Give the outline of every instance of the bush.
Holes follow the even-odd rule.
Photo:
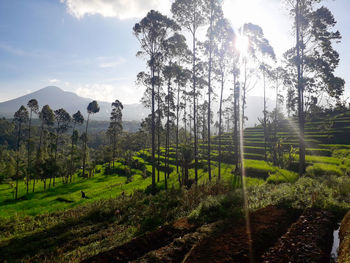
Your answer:
[[[316,163],[314,165],[307,167],[306,172],[307,175],[312,176],[332,175],[335,175],[340,176],[344,175],[344,171],[340,170],[342,169],[337,166],[333,165]]]
[[[290,171],[279,169],[279,170],[271,174],[270,175],[267,179],[267,182],[270,183],[274,184],[285,183],[293,183],[297,181],[299,177],[297,173]]]
[[[105,174],[108,175],[116,174],[121,176],[125,176],[129,177],[131,175],[131,171],[129,167],[128,166],[123,164],[119,162],[115,162],[114,164],[114,168],[113,169],[113,165],[109,166],[106,166],[105,170]]]
[[[237,217],[241,214],[242,200],[240,195],[236,192],[231,192],[225,195],[215,196],[217,197],[210,196],[204,201],[200,203],[200,205],[194,210],[193,210],[189,216],[190,221],[202,224],[204,223],[208,223],[212,222],[229,217]]]

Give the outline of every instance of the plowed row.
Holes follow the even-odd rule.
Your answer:
[[[317,263],[330,262],[330,254],[333,238],[332,234],[335,226],[333,217],[330,213],[315,209],[306,209],[300,217],[300,212],[294,210],[279,208],[272,205],[249,214],[250,224],[247,228],[247,220],[218,222],[197,228],[185,219],[181,219],[173,224],[164,226],[152,232],[137,238],[123,245],[83,261],[87,263],[127,262],[150,263],[158,262],[175,263],[189,263],[193,262],[197,263],[250,262],[262,262],[266,263],[283,262],[303,263],[312,262]],[[248,240],[248,232],[250,232],[251,240]]]

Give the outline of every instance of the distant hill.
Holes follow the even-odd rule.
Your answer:
[[[88,105],[93,99],[81,97],[72,92],[68,92],[54,86],[49,86],[29,94],[19,97],[15,99],[0,103],[0,116],[10,118],[23,104],[25,107],[30,99],[37,99],[40,107],[47,104],[53,109],[65,108],[71,115],[79,110],[86,116],[86,109]],[[140,121],[148,114],[148,110],[140,104],[125,104],[123,112],[123,120],[128,121]],[[94,115],[94,120],[109,120],[111,108],[111,103],[102,101],[98,101],[100,108],[100,112]]]
[[[21,105],[26,106],[28,101],[34,98],[38,100],[40,107],[47,104],[53,109],[65,108],[71,115],[79,110],[86,116],[86,106],[94,99],[81,97],[72,92],[68,92],[54,86],[49,86],[29,94],[19,97],[15,99],[0,103],[0,117],[12,118],[14,113],[19,109]],[[246,127],[253,126],[258,123],[257,117],[262,117],[263,103],[263,98],[258,96],[247,96],[247,102],[246,115],[248,119],[246,122]],[[125,104],[123,112],[123,121],[135,121],[139,122],[148,115],[149,110],[145,108],[142,104]],[[100,112],[94,115],[93,119],[102,121],[109,120],[111,108],[111,103],[102,101],[98,101],[100,108]],[[274,105],[274,100],[267,100],[267,106],[269,111],[273,109]],[[218,110],[218,105],[214,105],[213,112],[216,113]],[[217,115],[215,113],[213,118],[216,119]]]

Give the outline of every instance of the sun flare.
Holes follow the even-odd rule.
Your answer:
[[[235,45],[235,47],[242,56],[246,56],[248,51],[249,45],[249,39],[245,36],[243,35],[239,35],[236,40]]]

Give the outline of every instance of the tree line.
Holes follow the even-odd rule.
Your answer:
[[[159,180],[160,152],[161,145],[165,146],[165,161],[167,166],[171,136],[170,131],[175,129],[176,168],[179,174],[180,156],[192,155],[194,160],[194,183],[198,181],[199,140],[207,145],[206,160],[208,180],[212,180],[211,153],[211,140],[213,121],[213,100],[217,98],[219,106],[217,121],[214,125],[218,131],[219,148],[218,167],[218,179],[221,174],[221,139],[225,124],[233,136],[235,174],[242,175],[242,152],[248,93],[255,88],[257,81],[262,82],[264,100],[262,113],[263,117],[259,120],[264,129],[265,161],[269,148],[276,149],[280,143],[277,136],[279,122],[282,117],[283,89],[285,96],[287,114],[297,116],[299,135],[299,173],[303,174],[305,170],[305,151],[304,130],[306,114],[316,108],[320,108],[321,96],[327,97],[328,103],[341,105],[345,82],[334,74],[339,62],[339,54],[333,47],[333,43],[341,41],[341,33],[333,29],[337,21],[327,7],[319,5],[320,0],[285,0],[285,6],[293,20],[291,38],[295,38],[295,45],[288,49],[280,60],[276,56],[274,50],[261,27],[251,23],[233,26],[224,15],[221,0],[175,0],[171,7],[171,18],[156,11],[152,10],[132,28],[141,48],[137,55],[146,61],[146,70],[137,74],[137,84],[147,87],[142,100],[143,104],[151,110],[151,114],[143,121],[142,126],[149,134],[152,159],[152,183],[153,189]],[[266,93],[268,88],[275,90],[275,109],[268,111]],[[184,129],[184,137],[180,146],[179,129]],[[272,150],[274,163],[278,162],[277,150]],[[198,37],[203,30],[207,31],[204,37]],[[160,135],[163,129],[166,135],[163,140]],[[185,185],[190,182],[185,177]],[[165,175],[165,188],[167,175]]]
[[[22,105],[15,113],[12,121],[13,126],[4,119],[4,134],[3,138],[15,140],[16,144],[13,151],[7,148],[5,142],[2,146],[2,153],[0,157],[1,163],[1,172],[15,180],[15,191],[14,198],[18,199],[18,188],[20,179],[25,179],[26,193],[30,191],[35,192],[35,185],[38,180],[43,180],[44,190],[51,187],[54,187],[58,178],[64,183],[72,182],[73,175],[79,170],[83,170],[80,175],[84,177],[90,177],[94,167],[97,164],[88,164],[89,156],[88,141],[88,128],[91,115],[98,113],[100,109],[96,100],[91,102],[87,105],[87,121],[79,110],[71,116],[65,109],[61,108],[53,111],[48,104],[39,109],[39,105],[37,99],[32,99],[27,103],[26,107]],[[106,133],[112,146],[112,151],[108,161],[114,160],[116,153],[116,143],[123,130],[122,121],[122,115],[123,105],[118,99],[110,105],[112,108],[109,127]],[[34,127],[32,123],[35,116],[39,118],[39,125]],[[85,122],[85,131],[79,134],[77,127],[84,125]],[[16,134],[15,139],[11,138],[11,134]],[[71,130],[70,136],[68,131]]]

